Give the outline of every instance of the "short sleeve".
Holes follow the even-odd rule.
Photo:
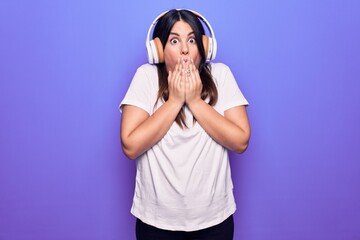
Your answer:
[[[126,93],[124,98],[121,102],[119,106],[119,110],[122,111],[122,107],[125,105],[130,105],[138,107],[144,110],[150,114],[152,113],[154,101],[154,97],[156,98],[157,93],[154,84],[154,79],[155,77],[157,82],[157,72],[156,67],[152,66],[148,66],[142,65],[144,66],[139,67],[136,72]]]
[[[236,106],[246,105],[247,106],[249,104],[239,87],[232,72],[228,66],[218,63],[220,64],[216,64],[218,69],[215,74],[214,73],[218,85],[219,103],[220,105],[221,103],[221,109],[224,111]]]

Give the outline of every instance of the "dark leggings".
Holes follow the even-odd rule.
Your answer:
[[[138,219],[137,218],[136,225],[136,236],[137,240],[233,240],[234,228],[233,216],[231,216],[221,223],[217,225],[204,229],[196,231],[187,232],[183,231],[172,231],[160,229],[147,224]]]

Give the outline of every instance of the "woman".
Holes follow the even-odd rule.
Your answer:
[[[172,9],[157,19],[153,34],[154,41],[157,45],[158,64],[145,64],[138,68],[126,95],[120,105],[122,113],[121,130],[121,140],[124,153],[131,159],[136,159],[137,167],[135,192],[131,212],[137,218],[136,229],[137,240],[164,239],[218,239],[225,240],[233,238],[233,214],[236,208],[232,190],[233,188],[227,149],[241,154],[246,150],[250,135],[250,128],[246,111],[247,102],[240,90],[229,68],[224,64],[207,62],[209,51],[208,40],[205,36],[205,32],[200,20],[205,20],[202,16],[192,11]]]

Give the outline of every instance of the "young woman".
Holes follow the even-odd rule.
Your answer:
[[[233,188],[227,149],[241,154],[247,149],[250,133],[250,128],[246,111],[247,102],[240,90],[230,69],[222,63],[211,63],[205,60],[210,59],[208,55],[216,51],[213,40],[206,36],[201,20],[207,22],[200,14],[189,10],[179,10],[173,9],[158,18],[153,33],[153,42],[156,46],[156,64],[144,64],[138,68],[125,97],[119,106],[122,112],[121,129],[121,140],[124,153],[131,159],[136,159],[137,170],[135,192],[131,212],[137,218],[136,229],[137,240],[164,239],[188,239],[225,240],[233,238],[233,216],[236,206],[232,190]]]

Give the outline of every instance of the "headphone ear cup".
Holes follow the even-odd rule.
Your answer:
[[[211,44],[211,48],[212,50],[211,55],[211,59],[209,60],[214,60],[216,56],[217,52],[217,42],[215,38],[211,38],[211,42],[208,43]]]
[[[148,59],[148,63],[153,64],[153,60],[154,60],[152,48],[151,46],[152,44],[151,42],[153,41],[147,41],[146,44],[147,55]]]
[[[205,51],[206,59],[206,61],[210,61],[215,59],[216,56],[217,46],[216,40],[214,38],[203,35],[203,43]]]
[[[154,64],[157,63],[158,59],[157,53],[156,50],[155,44],[153,40],[152,40],[148,42],[150,43],[149,44],[148,59],[150,64]]]
[[[210,61],[215,59],[217,47],[216,42],[216,40],[212,38],[205,35],[202,36],[202,37],[204,48],[205,53],[206,61]]]
[[[157,37],[149,42],[149,47],[150,49],[148,51],[148,60],[150,64],[155,64],[164,62],[164,57],[162,44],[159,38]]]
[[[205,35],[203,35],[203,42],[205,53],[205,55],[206,61],[210,61],[215,59],[216,53],[216,43],[215,39],[212,38]]]
[[[204,49],[206,61],[210,61],[209,60],[208,58],[210,57],[209,50],[209,37],[205,35],[203,35],[202,38]]]
[[[163,63],[164,61],[164,57],[163,46],[160,39],[157,36],[153,41],[156,51],[158,59],[158,62],[156,63]]]

